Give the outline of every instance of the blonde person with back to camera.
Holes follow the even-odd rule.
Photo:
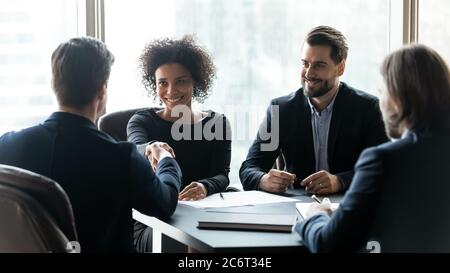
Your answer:
[[[423,45],[410,45],[393,52],[385,58],[381,68],[384,85],[381,90],[380,105],[388,136],[397,140],[364,150],[356,165],[353,181],[338,209],[330,215],[330,205],[313,204],[309,212],[310,217],[297,225],[296,230],[308,248],[314,252],[348,251],[367,250],[378,252],[449,252],[450,206],[448,201],[450,196],[450,174],[446,171],[450,165],[450,76],[448,67],[440,56],[432,49]]]

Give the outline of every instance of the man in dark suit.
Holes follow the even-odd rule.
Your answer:
[[[247,158],[243,163],[240,170],[240,178],[245,190],[253,190],[258,189],[270,192],[284,192],[295,180],[294,187],[306,186],[308,191],[320,194],[327,194],[345,190],[349,187],[353,174],[354,164],[363,149],[387,141],[377,99],[340,81],[339,77],[344,73],[348,48],[345,37],[339,31],[327,26],[315,27],[307,36],[303,45],[301,79],[302,88],[292,94],[272,100],[265,119],[261,126],[256,139],[250,148]],[[284,160],[286,171],[271,169],[280,154]]]
[[[139,154],[133,144],[125,142],[116,142],[108,135],[97,130],[95,122],[100,115],[105,112],[107,92],[107,83],[114,57],[102,42],[91,38],[74,38],[60,45],[52,54],[52,86],[59,104],[59,111],[55,112],[43,123],[20,131],[7,133],[0,138],[0,163],[24,168],[51,178],[60,184],[68,195],[73,208],[77,230],[82,252],[111,252],[133,251],[133,232],[132,207],[146,214],[158,217],[169,217],[176,208],[181,178],[181,172],[168,147],[163,143],[156,143],[147,149],[159,162],[155,175],[147,160]]]
[[[332,215],[329,204],[313,204],[308,213],[308,219],[299,223],[296,227],[306,246],[313,252],[346,251],[360,250],[368,241],[367,250],[389,252],[450,252],[450,174],[447,170],[450,165],[450,76],[448,68],[443,60],[434,50],[422,45],[411,45],[391,53],[382,64],[381,72],[385,83],[381,96],[380,103],[388,134],[398,140],[365,150],[357,162],[353,181],[338,209]]]

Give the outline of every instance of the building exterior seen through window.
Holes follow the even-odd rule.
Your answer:
[[[30,0],[0,0],[0,134],[30,126],[42,121],[52,112],[56,110],[56,103],[50,86],[51,69],[50,62],[51,54],[60,42],[77,35],[77,1],[43,0],[38,1]]]
[[[450,38],[450,27],[447,22],[447,21],[450,16],[449,2],[444,0],[427,0],[425,1],[420,1],[419,6],[419,19],[418,23],[419,29],[419,33],[418,37],[420,43],[424,43],[436,50],[445,60],[449,65],[450,61],[450,50],[449,46]]]

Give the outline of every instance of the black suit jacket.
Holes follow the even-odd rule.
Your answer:
[[[258,189],[260,178],[271,169],[280,152],[285,160],[285,168],[288,172],[296,174],[297,178],[303,179],[315,172],[315,159],[311,120],[311,110],[302,88],[292,94],[272,100],[271,105],[267,111],[266,117],[261,126],[256,139],[250,148],[247,158],[243,163],[240,170],[240,178],[245,190]],[[348,188],[352,178],[354,165],[363,149],[388,141],[385,131],[377,98],[350,87],[342,82],[335,99],[328,137],[328,160],[330,173],[337,175],[344,190]],[[261,144],[266,144],[274,139],[265,140],[261,132],[269,132],[273,133],[276,129],[271,122],[272,117],[279,122],[279,145],[273,151],[261,151]],[[271,110],[272,106],[279,106],[279,118],[272,115]],[[295,188],[300,186],[296,183]]]
[[[44,123],[18,132],[7,133],[0,138],[0,163],[24,168],[51,178],[60,184],[68,195],[73,208],[77,230],[82,252],[125,251],[133,251],[132,208],[149,215],[164,217],[170,216],[176,208],[178,193],[181,181],[181,172],[175,160],[171,158],[161,159],[156,176],[145,158],[138,154],[134,144],[123,142],[117,142],[105,133],[98,131],[94,124],[84,117],[64,112],[55,112]]]
[[[331,218],[324,214],[319,214],[299,223],[295,228],[303,239],[306,246],[312,251],[317,252],[340,251],[354,251],[366,248],[366,242],[372,241],[366,250],[376,250],[372,246],[378,245],[383,252],[450,252],[450,174],[448,170],[450,163],[450,133],[432,134],[420,134],[410,131],[405,137],[397,141],[381,145],[364,151],[358,161],[353,181],[338,209]]]

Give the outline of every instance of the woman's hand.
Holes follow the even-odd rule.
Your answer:
[[[306,218],[309,218],[317,214],[321,213],[325,213],[330,216],[332,216],[331,215],[333,211],[331,207],[331,203],[329,199],[330,198],[324,198],[321,203],[317,203],[315,202],[311,203],[311,204],[307,212],[306,213]]]
[[[202,199],[206,197],[207,195],[207,190],[205,186],[203,184],[196,181],[193,181],[187,186],[179,193],[179,198],[177,198],[181,201],[193,201]]]
[[[154,172],[156,172],[157,164],[158,166],[159,161],[166,157],[170,157],[174,158],[175,156],[173,149],[166,143],[162,142],[154,142],[151,144],[147,145],[145,155],[148,159],[151,165]]]

